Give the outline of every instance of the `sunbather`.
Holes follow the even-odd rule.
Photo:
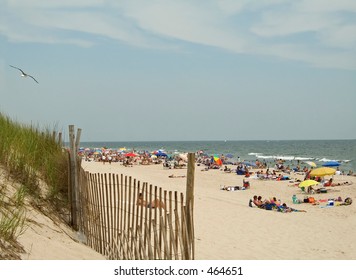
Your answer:
[[[253,199],[250,199],[249,204],[250,207],[253,207],[252,203],[256,206],[260,208],[262,204],[262,201],[259,201],[257,195],[255,195],[254,194]]]
[[[187,176],[183,175],[176,175],[172,174],[167,177],[172,178],[184,178]]]
[[[224,169],[222,170],[227,173],[231,173],[231,169],[229,168],[225,165]]]
[[[307,212],[304,210],[298,210],[287,206],[286,203],[283,203],[282,205],[278,207],[278,211],[285,212]]]
[[[262,201],[262,197],[260,196],[255,195],[253,198],[253,200],[250,200],[249,205],[253,206],[252,205],[252,203],[259,208],[265,209],[266,205],[271,203],[268,200]]]
[[[331,177],[330,180],[324,183],[324,186],[332,186],[333,184],[333,180]]]
[[[233,191],[239,190],[243,190],[247,189],[245,187],[237,186],[224,186],[220,188],[222,189],[220,190]]]
[[[243,187],[248,188],[250,188],[250,184],[249,181],[248,181],[244,179],[243,180]]]
[[[338,205],[343,205],[347,206],[352,204],[352,199],[349,197],[347,197],[343,203],[342,203]]]
[[[277,197],[274,197],[270,199],[270,203],[275,204],[277,207],[281,205],[281,201],[278,199],[275,198]]]
[[[147,203],[146,199],[145,201],[142,193],[139,193],[137,201],[137,205],[149,208],[160,208],[165,209],[165,204],[157,198],[152,201],[153,202]]]

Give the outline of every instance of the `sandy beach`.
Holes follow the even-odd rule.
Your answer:
[[[54,217],[47,216],[46,211],[40,211],[37,207],[33,207],[27,198],[25,202],[26,213],[25,214],[26,221],[22,232],[17,239],[17,243],[12,247],[16,249],[9,249],[11,256],[10,258],[7,252],[3,252],[0,246],[0,259],[13,259],[15,255],[23,260],[104,260],[106,258],[89,247],[78,241],[79,239],[76,233],[67,225],[62,221]],[[0,181],[2,186],[6,186],[7,192],[6,196],[12,196],[16,190],[20,188],[19,184],[8,178],[0,166]]]
[[[356,260],[356,254],[356,221],[355,217],[356,209],[355,202],[348,206],[330,207],[325,207],[325,203],[314,205],[308,203],[292,204],[292,197],[295,193],[299,199],[303,199],[305,195],[295,184],[288,181],[262,180],[249,178],[250,189],[234,191],[221,190],[221,186],[242,186],[244,176],[217,170],[201,171],[205,168],[196,165],[195,172],[194,212],[195,226],[195,259],[201,260]],[[78,236],[67,225],[51,219],[35,209],[28,207],[26,218],[31,221],[25,231],[18,239],[25,252],[21,254],[21,259],[38,260],[101,260],[106,258],[78,241]],[[125,166],[120,163],[105,164],[98,162],[91,162],[83,161],[82,165],[84,169],[92,173],[114,173],[127,175],[144,182],[148,182],[166,190],[179,191],[185,194],[187,169],[164,169],[162,164]],[[343,183],[347,181],[352,184],[332,187],[328,188],[328,193],[315,194],[311,195],[317,200],[340,197],[344,200],[347,196],[356,201],[356,177],[351,176],[333,175],[335,183]],[[276,197],[294,208],[308,211],[304,212],[283,213],[275,211],[270,211],[248,206],[248,202],[255,195],[260,195],[264,198]],[[303,175],[291,173],[289,178],[303,180]],[[2,181],[6,183],[3,176]],[[174,178],[169,177],[174,174]]]
[[[194,214],[195,222],[196,260],[231,260],[235,259],[250,260],[322,260],[326,259],[337,260],[356,259],[356,234],[355,203],[348,206],[330,207],[325,207],[326,203],[315,205],[308,203],[292,204],[292,197],[295,193],[299,199],[303,199],[306,194],[302,193],[301,189],[289,181],[262,180],[249,178],[251,188],[246,190],[232,191],[219,190],[221,186],[242,186],[244,176],[217,170],[202,171],[203,166],[196,166],[195,173]],[[125,167],[120,163],[105,164],[98,162],[82,162],[84,169],[92,173],[114,173],[128,175],[143,182],[147,182],[167,190],[178,191],[185,193],[186,178],[182,177],[186,175],[187,169],[164,169],[161,164],[144,166],[138,164],[131,167]],[[316,200],[342,197],[341,198],[351,197],[355,202],[356,196],[355,187],[356,177],[351,176],[333,175],[334,183],[341,183],[348,182],[352,184],[332,187],[328,188],[328,193],[311,194]],[[308,212],[301,212],[283,213],[275,211],[270,211],[248,206],[249,199],[255,195],[260,195],[264,198],[276,197],[290,206]],[[303,180],[304,175],[291,173],[289,178]],[[178,177],[169,178],[172,174]]]

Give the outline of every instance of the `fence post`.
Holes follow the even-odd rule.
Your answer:
[[[76,178],[75,187],[75,194],[76,198],[75,202],[76,208],[76,214],[77,218],[76,222],[77,222],[75,229],[78,231],[82,231],[82,211],[80,202],[81,200],[81,196],[79,188],[80,188],[79,183],[80,185],[80,170],[81,162],[79,158],[78,159],[78,154],[80,142],[81,131],[80,127],[79,129],[78,127],[77,132],[75,139],[75,151],[74,155],[75,161],[75,174]]]
[[[188,160],[187,175],[186,196],[186,218],[188,237],[188,242],[192,242],[191,243],[192,252],[190,252],[192,255],[192,259],[194,259],[194,230],[193,225],[194,225],[193,221],[194,197],[194,186],[195,164],[195,154],[193,153],[188,153]]]
[[[79,179],[77,155],[78,148],[80,139],[81,129],[78,129],[77,133],[77,137],[75,137],[74,130],[74,125],[69,125],[69,129],[70,151],[70,194],[71,210],[71,224],[74,229],[77,230],[79,229],[78,217],[79,211]]]
[[[59,132],[58,135],[58,144],[61,146],[63,146],[62,139],[62,132]]]

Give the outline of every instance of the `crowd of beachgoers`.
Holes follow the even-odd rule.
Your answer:
[[[315,248],[312,256],[319,259],[328,258],[354,258],[354,252],[336,237],[342,232],[349,232],[345,235],[348,242],[355,242],[350,230],[356,228],[356,223],[345,223],[345,218],[351,221],[355,211],[355,204],[351,202],[355,197],[354,184],[355,180],[352,171],[343,172],[349,164],[340,163],[340,168],[335,167],[335,174],[317,178],[310,176],[310,171],[319,168],[323,163],[315,162],[316,166],[311,166],[309,160],[265,159],[256,158],[247,160],[238,158],[236,154],[232,157],[227,154],[208,154],[198,150],[195,154],[196,163],[195,167],[194,188],[195,214],[197,243],[201,258],[208,256],[241,257],[249,258],[250,246],[242,247],[238,250],[231,248],[231,241],[247,244],[252,240],[261,240],[257,247],[262,249],[258,256],[264,259],[266,249],[274,248],[283,253],[283,258],[303,258],[305,250],[309,250],[312,243]],[[169,152],[162,150],[146,151],[110,149],[99,151],[93,150],[81,153],[83,157],[82,165],[88,172],[102,172],[124,174],[145,182],[162,187],[168,191],[184,192],[186,184],[188,159],[187,153]],[[307,243],[302,237],[295,238],[294,235],[303,235],[315,230],[318,236],[328,231],[327,240],[320,241],[314,234]],[[292,253],[286,249],[290,244],[289,231],[292,232],[295,246]],[[318,184],[307,186],[303,189],[300,184],[306,180],[315,180]],[[136,203],[149,207],[157,205],[150,200]],[[281,226],[270,228],[271,221],[275,222]],[[270,235],[274,238],[266,240],[266,235]],[[344,255],[333,248],[346,252]],[[226,248],[223,255],[220,248]],[[236,240],[236,232],[241,233]],[[313,224],[313,230],[308,226]],[[326,248],[322,253],[320,248]],[[311,258],[307,253],[305,258]],[[330,229],[329,224],[335,226]]]
[[[309,165],[310,162],[306,162],[298,160],[293,162],[294,164],[283,159],[276,159],[268,162],[265,160],[262,161],[258,159],[251,161],[242,160],[238,157],[234,159],[230,154],[213,155],[209,155],[200,150],[195,153],[196,164],[203,167],[202,171],[207,171],[210,169],[218,169],[227,172],[235,172],[239,175],[243,175],[257,179],[290,180],[289,174],[295,174],[293,173],[306,174],[305,179],[309,179],[308,174],[312,171],[314,167]],[[180,153],[176,152],[172,154],[167,154],[164,150],[146,151],[127,150],[124,148],[119,149],[91,148],[81,148],[78,153],[86,161],[92,161],[112,164],[110,163],[120,162],[125,166],[161,164],[166,168],[179,168],[186,167],[188,159],[188,153]],[[352,170],[345,172],[337,167],[334,175],[355,175]]]
[[[101,149],[94,149],[84,148],[79,151],[79,155],[86,161],[90,162],[91,161],[111,164],[116,162],[121,163],[125,166],[141,165],[160,164],[167,168],[181,168],[186,166],[188,159],[188,153],[182,153],[168,154],[162,150],[158,150],[150,152],[148,151],[137,151],[133,150],[129,151],[125,150]],[[262,168],[266,168],[268,163],[257,160],[253,162],[241,161],[239,157],[235,161],[223,154],[219,155],[208,155],[201,151],[196,151],[195,156],[196,162],[198,166],[203,166],[206,171],[210,169],[222,169],[226,172],[234,171],[238,174],[244,174],[251,169]],[[229,168],[230,165],[236,166],[236,168]]]

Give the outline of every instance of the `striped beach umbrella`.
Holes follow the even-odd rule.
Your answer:
[[[214,156],[214,160],[216,164],[221,166],[223,164],[221,159],[219,159],[221,158],[215,155]]]

